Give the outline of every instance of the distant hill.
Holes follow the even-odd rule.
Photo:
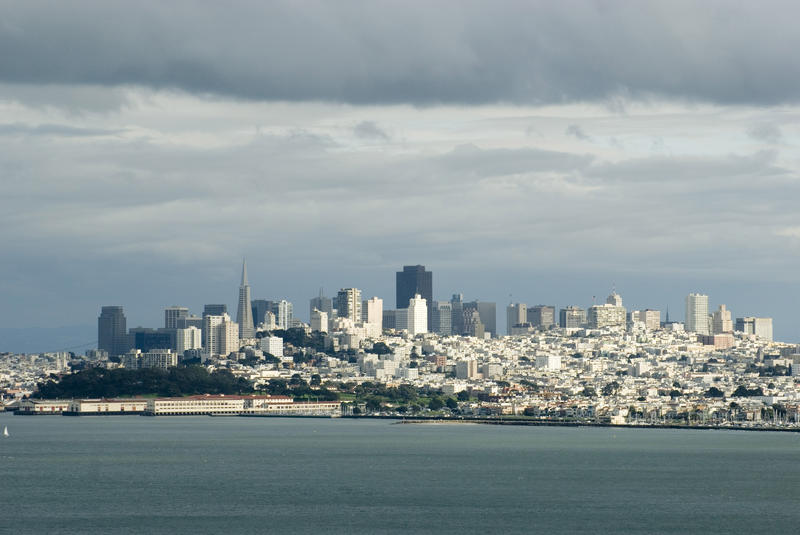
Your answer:
[[[74,326],[50,327],[8,328],[0,328],[0,352],[25,353],[37,353],[61,351],[72,351],[79,354],[88,349],[96,348],[97,330],[97,325],[78,325]]]

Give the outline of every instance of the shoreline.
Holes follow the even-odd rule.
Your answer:
[[[655,424],[613,424],[609,422],[591,422],[523,419],[515,418],[453,418],[434,416],[425,416],[409,417],[390,415],[310,415],[235,413],[179,414],[166,414],[154,415],[140,412],[62,413],[31,414],[14,411],[2,411],[0,414],[11,414],[15,416],[63,416],[82,417],[129,416],[169,417],[180,416],[211,417],[236,417],[281,418],[349,420],[391,420],[395,424],[438,424],[451,425],[468,424],[545,427],[591,427],[629,429],[711,430],[732,431],[746,431],[800,433],[800,426],[796,427],[721,425],[692,425],[661,423]]]
[[[489,419],[485,418],[463,419],[455,419],[413,418],[411,419],[398,419],[397,424],[471,424],[494,425],[525,426],[556,427],[592,427],[626,429],[665,429],[688,430],[747,431],[780,432],[791,433],[800,433],[800,428],[729,426],[703,425],[657,424],[617,424],[598,422],[576,422],[506,419]],[[390,417],[381,417],[387,419]]]

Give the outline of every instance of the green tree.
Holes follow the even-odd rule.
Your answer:
[[[374,344],[372,348],[372,353],[380,355],[389,354],[393,353],[390,347],[385,343],[381,341]]]
[[[459,392],[458,391],[457,397],[458,401],[467,401],[470,399],[470,395],[468,391],[464,390]]]
[[[446,406],[450,409],[457,409],[458,407],[458,403],[454,398],[450,397],[448,397],[445,402]]]
[[[441,399],[437,397],[432,397],[434,398],[431,398],[428,404],[428,408],[435,411],[440,410],[444,407],[444,403]]]

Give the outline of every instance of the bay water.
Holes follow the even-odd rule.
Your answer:
[[[10,437],[0,439],[0,533],[173,534],[228,533],[715,533],[800,533],[800,434],[791,433],[691,430],[498,426],[470,424],[396,424],[390,421],[334,419],[109,416],[105,417],[19,416],[0,413],[0,427],[8,426]]]

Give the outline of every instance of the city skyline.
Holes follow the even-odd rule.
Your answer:
[[[197,294],[193,294],[193,299],[185,299],[158,306],[140,306],[138,310],[123,303],[109,305],[101,303],[95,306],[101,308],[113,308],[121,306],[125,311],[128,328],[164,328],[166,310],[176,308],[187,309],[189,314],[203,315],[208,307],[212,307],[211,313],[220,314],[239,309],[237,302],[243,294],[244,287],[254,307],[248,307],[255,328],[261,321],[255,321],[255,302],[271,303],[276,307],[281,300],[287,301],[298,313],[291,314],[307,324],[311,321],[305,306],[320,296],[315,295],[290,298],[281,294],[264,292],[257,288],[252,294],[245,260],[240,266],[241,272],[237,292],[227,292],[235,295],[227,300],[205,300]],[[527,299],[520,297],[520,292],[508,293],[506,301],[479,298],[467,288],[454,288],[451,290],[434,290],[433,301],[449,301],[451,295],[458,293],[464,295],[464,302],[486,302],[496,305],[495,316],[496,325],[495,330],[497,335],[506,335],[506,306],[511,303],[522,303],[527,305],[529,319],[532,310],[546,300],[538,299],[534,296]],[[786,318],[777,317],[767,313],[734,307],[728,303],[738,302],[734,299],[719,298],[714,295],[707,296],[708,316],[720,305],[724,305],[737,317],[771,317],[776,326],[786,322]],[[559,324],[558,311],[571,306],[577,306],[587,311],[592,304],[603,304],[607,298],[599,292],[584,301],[571,301],[558,298],[550,300],[555,308],[554,324]],[[67,340],[64,344],[70,344],[69,340],[76,341],[73,345],[77,350],[89,347],[87,333],[96,332],[96,327],[88,323],[79,331],[80,337],[58,329],[61,340]],[[671,321],[685,322],[686,297],[695,293],[694,290],[682,296],[670,296],[670,303],[677,302],[682,304],[671,309],[670,316]],[[661,307],[657,303],[648,305],[636,300],[632,302],[625,298],[625,305],[628,311],[653,309],[661,312],[664,320],[667,308]],[[391,295],[397,292],[397,276],[384,294],[375,293],[356,286],[363,301],[374,295],[385,300],[387,295]],[[336,289],[318,288],[319,292],[332,301],[335,309],[338,294],[347,288],[343,286]],[[55,342],[43,349],[33,349],[28,352],[57,351],[73,347]],[[546,295],[574,295],[568,291],[560,294],[559,289],[551,287]],[[780,337],[780,332],[776,329],[774,339],[786,342],[795,342]],[[615,293],[617,285],[613,284],[608,292]],[[13,346],[19,344],[10,344],[13,348],[0,350],[17,350]],[[403,267],[421,267],[425,269],[424,265],[408,266]],[[209,301],[219,302],[217,305],[208,304]]]
[[[583,10],[556,3],[512,3],[503,11],[482,3],[331,4],[255,3],[237,7],[74,2],[67,5],[26,3],[7,10],[0,31],[0,168],[4,169],[0,245],[5,261],[0,264],[0,340],[12,345],[38,335],[44,351],[77,344],[61,326],[91,328],[100,303],[124,303],[130,325],[157,325],[157,310],[179,302],[197,312],[204,302],[222,302],[236,316],[234,265],[247,256],[254,298],[281,296],[295,303],[304,318],[306,300],[322,285],[329,294],[353,286],[392,303],[394,270],[415,261],[436,271],[435,300],[463,291],[466,298],[497,302],[500,315],[508,301],[586,306],[616,284],[626,301],[637,308],[658,308],[682,320],[685,295],[700,291],[739,314],[774,317],[776,339],[800,341],[795,312],[800,225],[792,200],[800,195],[799,164],[794,156],[800,136],[800,81],[792,54],[800,39],[791,26],[795,4],[657,3],[587,2]]]

